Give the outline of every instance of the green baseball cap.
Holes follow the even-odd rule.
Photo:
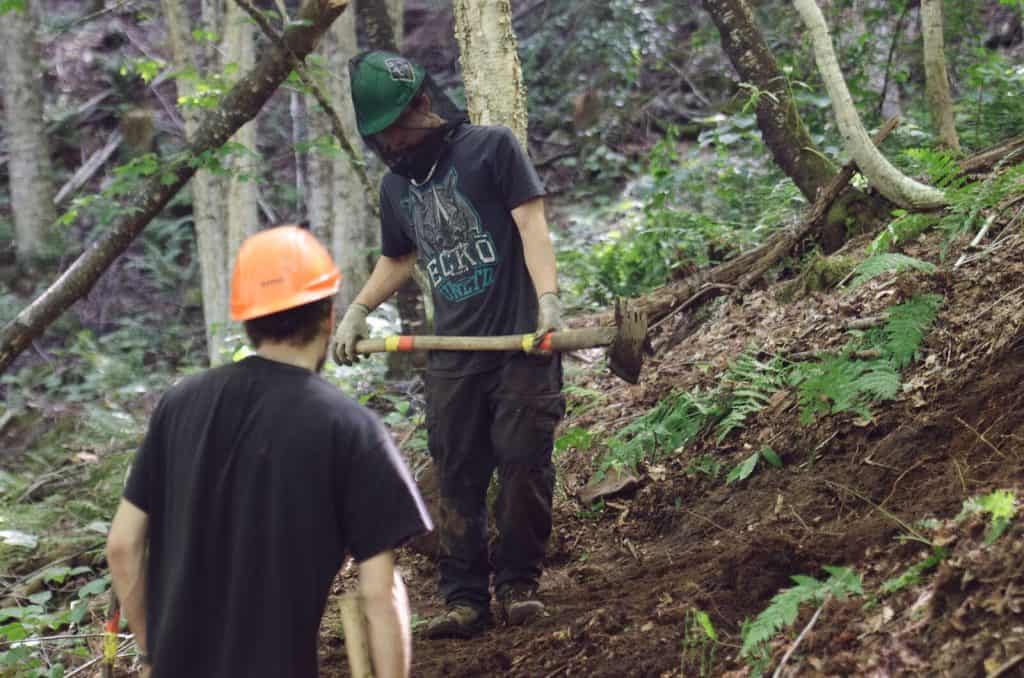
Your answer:
[[[399,55],[383,51],[370,51],[355,57],[350,63],[351,93],[359,131],[366,138],[382,131],[398,118],[418,92],[425,77],[425,71],[421,66]]]

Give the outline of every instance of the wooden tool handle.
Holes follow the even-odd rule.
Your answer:
[[[353,678],[373,678],[372,667],[366,633],[366,623],[359,594],[350,592],[342,596],[340,605],[345,644],[351,674]]]
[[[532,347],[535,334],[484,336],[480,337],[470,336],[408,335],[358,341],[354,349],[359,353],[397,352],[442,350],[463,351],[520,351]],[[542,350],[567,351],[610,345],[617,335],[616,327],[595,327],[559,331],[549,334],[539,346]]]

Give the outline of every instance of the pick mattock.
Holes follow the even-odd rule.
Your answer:
[[[540,350],[562,352],[604,346],[608,346],[609,367],[614,374],[630,383],[637,384],[642,364],[644,344],[647,336],[647,318],[645,313],[628,307],[626,301],[620,300],[616,303],[615,326],[572,329],[549,333],[537,346]],[[534,348],[535,333],[520,335],[481,336],[396,335],[383,338],[360,340],[354,349],[359,353],[400,352],[442,350],[459,351],[528,351]]]

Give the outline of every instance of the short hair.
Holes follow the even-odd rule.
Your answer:
[[[257,348],[266,340],[304,346],[313,340],[320,331],[322,321],[330,315],[333,302],[333,296],[275,313],[250,319],[243,323],[245,332],[253,346]]]

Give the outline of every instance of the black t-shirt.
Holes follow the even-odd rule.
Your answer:
[[[506,127],[464,125],[459,128],[428,182],[419,187],[393,172],[384,177],[381,189],[382,254],[396,258],[414,251],[431,282],[436,334],[444,335],[487,336],[526,333],[535,330],[537,307],[536,293],[525,263],[521,237],[510,210],[545,193],[542,182],[512,132]],[[458,377],[494,368],[505,358],[502,354],[434,351],[429,356],[428,372]]]
[[[377,417],[308,370],[254,356],[185,379],[166,393],[154,413],[123,496],[149,515],[149,554],[146,583],[148,648],[154,660],[153,678],[225,676],[316,677],[318,630],[330,585],[348,552],[361,562],[432,528],[429,517],[407,468]]]

